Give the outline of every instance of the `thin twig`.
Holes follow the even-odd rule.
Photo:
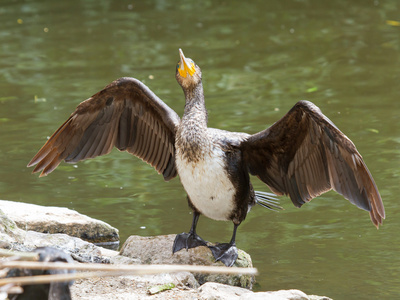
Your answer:
[[[27,285],[44,284],[54,282],[66,282],[77,279],[83,279],[96,277],[119,276],[124,272],[120,272],[114,271],[116,272],[91,272],[71,273],[65,274],[43,275],[32,276],[12,277],[0,279],[0,287],[7,284]]]
[[[0,249],[0,258],[1,256],[6,257],[17,257],[20,259],[31,261],[36,261],[39,259],[39,255],[38,253],[28,252],[17,251],[2,249]]]
[[[36,269],[54,269],[96,271],[120,271],[139,275],[175,272],[186,272],[205,273],[234,274],[257,275],[257,269],[253,268],[224,267],[216,266],[181,265],[115,265],[93,264],[73,264],[58,262],[50,263],[52,262],[34,262],[12,261],[5,261],[0,263],[0,267]]]
[[[124,275],[147,275],[163,273],[182,272],[207,273],[212,274],[232,274],[257,275],[257,269],[253,268],[224,267],[214,266],[179,265],[113,265],[91,264],[71,264],[59,262],[35,262],[13,261],[5,261],[0,263],[0,267],[6,268],[45,269],[74,270],[83,271],[92,271],[90,272],[72,273],[64,274],[44,275],[21,277],[13,277],[0,279],[0,287],[11,283],[20,285],[49,283],[58,281],[68,281],[76,279],[82,279],[92,277],[119,276]]]

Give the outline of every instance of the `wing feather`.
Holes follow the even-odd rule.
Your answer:
[[[175,154],[175,131],[180,122],[178,115],[141,82],[133,78],[120,78],[109,85],[102,90],[80,104],[68,119],[50,138],[29,163],[28,167],[36,165],[33,172],[41,172],[41,177],[50,173],[64,160],[70,163],[74,163],[85,159],[92,158],[109,153],[115,145],[120,151],[126,151],[140,158],[154,167],[158,172],[163,174],[165,180],[170,180],[177,175],[174,158]]]
[[[327,191],[333,189],[360,208],[370,212],[371,219],[377,228],[385,217],[385,213],[383,203],[375,183],[361,156],[352,142],[313,104],[307,101],[300,101],[280,120],[267,129],[251,136],[240,144],[244,159],[248,166],[250,173],[257,176],[270,187],[272,191],[279,195],[284,194],[289,195],[294,205],[299,207],[305,203]]]

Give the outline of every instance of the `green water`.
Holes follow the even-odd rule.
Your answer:
[[[238,230],[237,245],[252,255],[254,265],[259,269],[257,291],[296,288],[311,294],[327,295],[335,299],[397,299],[400,293],[400,223],[398,202],[400,169],[400,25],[400,13],[400,3],[396,1],[184,1],[19,1],[4,0],[0,6],[0,199],[69,207],[95,218],[101,219],[119,228],[122,242],[131,234],[150,235],[177,233],[189,230],[191,219],[184,191],[178,179],[166,183],[152,168],[130,155],[113,151],[110,155],[74,165],[62,164],[48,177],[39,179],[26,165],[47,138],[69,115],[78,104],[118,77],[131,76],[143,81],[160,97],[181,115],[184,103],[183,94],[174,77],[179,47],[202,68],[210,127],[254,133],[274,123],[300,99],[312,100],[357,146],[375,179],[385,204],[387,219],[378,232],[371,223],[367,213],[358,209],[333,192],[326,193],[300,209],[294,208],[287,197],[280,198],[285,211],[274,213],[256,206]],[[214,221],[201,217],[198,230],[201,236],[213,242],[229,241],[233,229],[230,223]],[[267,187],[254,178],[255,189],[268,191]]]

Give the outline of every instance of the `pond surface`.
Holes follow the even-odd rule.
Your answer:
[[[50,176],[40,179],[25,166],[47,139],[80,103],[116,78],[127,76],[139,78],[181,116],[185,98],[174,77],[179,48],[201,65],[210,126],[235,131],[258,132],[281,118],[299,99],[312,100],[356,144],[375,179],[385,204],[387,219],[378,232],[372,225],[366,212],[358,209],[334,192],[326,193],[300,209],[293,207],[289,198],[281,197],[281,205],[286,208],[278,214],[256,206],[238,229],[237,246],[250,253],[254,264],[259,270],[257,290],[300,289],[310,294],[326,295],[336,299],[396,299],[400,293],[400,224],[398,198],[400,191],[400,10],[398,1],[230,1],[46,1],[18,1],[4,0],[0,8],[0,198],[44,205],[64,206],[109,223],[119,229],[122,242],[130,235],[154,235],[176,233],[189,230],[191,219],[184,191],[178,179],[166,183],[152,168],[133,156],[115,150],[110,155],[72,165],[63,163]],[[210,241],[229,241],[233,224],[210,220],[202,216],[198,229],[201,236]],[[269,189],[254,177],[255,188],[264,191]]]

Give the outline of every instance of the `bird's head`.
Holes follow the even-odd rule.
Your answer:
[[[178,82],[184,90],[191,90],[201,82],[201,69],[197,66],[193,60],[184,56],[183,51],[179,48],[180,60],[176,67],[176,78]]]

